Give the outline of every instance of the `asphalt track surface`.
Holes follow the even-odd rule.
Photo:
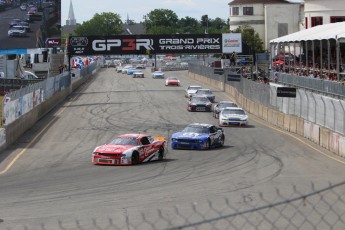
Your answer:
[[[218,124],[209,112],[187,112],[184,89],[189,85],[202,84],[187,78],[187,71],[166,72],[166,76],[177,76],[182,82],[182,87],[166,87],[163,79],[152,79],[150,71],[145,69],[145,79],[135,79],[127,75],[118,73],[112,68],[100,70],[90,81],[83,85],[64,102],[42,119],[15,144],[0,154],[0,229],[106,229],[110,219],[115,229],[150,229],[162,219],[157,217],[157,210],[162,210],[167,219],[177,214],[180,218],[174,218],[172,226],[182,224],[181,217],[193,216],[192,206],[196,204],[206,217],[212,203],[220,210],[232,207],[242,209],[260,202],[259,194],[276,199],[277,189],[291,194],[295,185],[301,194],[311,192],[311,182],[319,189],[344,181],[343,173],[345,166],[343,160],[307,141],[278,130],[250,114],[250,124],[247,128],[225,127],[226,138],[224,147],[207,151],[173,150],[169,147],[168,157],[163,161],[146,163],[135,166],[95,166],[91,164],[91,154],[94,147],[108,142],[118,135],[126,133],[144,133],[163,136],[169,140],[171,134],[194,122]],[[226,93],[213,89],[216,95],[216,101],[230,100]],[[217,229],[227,229],[227,224],[221,226]],[[143,220],[143,214],[152,220]],[[229,199],[230,205],[223,200]]]

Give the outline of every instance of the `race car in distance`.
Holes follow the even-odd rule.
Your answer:
[[[197,89],[197,92],[196,90],[195,95],[205,96],[212,102],[216,101],[215,100],[215,96],[211,90],[210,89],[206,89],[202,88],[204,89]]]
[[[185,97],[189,98],[193,96],[197,90],[202,88],[201,86],[195,85],[190,85],[192,86],[188,86],[186,90]]]
[[[144,78],[144,73],[141,71],[138,70],[133,73],[133,78]]]
[[[101,146],[96,147],[93,151],[92,158],[92,164],[115,165],[133,165],[138,164],[143,162],[147,162],[155,160],[163,160],[166,154],[166,141],[164,137],[152,136],[141,134],[124,134],[119,136],[109,143]]]
[[[133,75],[134,72],[138,71],[140,71],[134,68],[130,68],[128,69],[127,70],[127,75]]]
[[[218,102],[218,103],[214,105],[213,110],[213,117],[218,118],[219,118],[219,114],[224,108],[229,107],[238,107],[236,103],[232,101],[222,101]]]
[[[123,68],[124,67],[118,66],[116,69],[117,74],[118,73],[121,73]]]
[[[237,107],[227,107],[222,110],[219,115],[219,126],[224,126],[237,125],[241,126],[242,125],[247,126],[248,124],[248,116],[245,111],[241,108]]]
[[[166,80],[165,86],[171,86],[169,85],[176,86],[180,86],[180,80],[175,77],[168,77]]]
[[[222,129],[213,125],[209,124],[193,123],[184,128],[182,131],[172,134],[171,143],[171,149],[195,149],[199,150],[204,149],[209,149],[212,147],[221,147],[224,145],[225,137],[224,133]]]
[[[187,110],[191,112],[198,111],[206,111],[210,112],[212,108],[212,104],[208,98],[204,96],[192,96],[192,97],[188,99]]]
[[[157,79],[159,78],[164,79],[165,74],[163,73],[165,72],[160,71],[156,71],[152,73],[152,78]]]
[[[145,69],[146,68],[145,64],[138,64],[137,66],[136,64],[136,69]]]
[[[121,72],[124,74],[127,74],[128,69],[130,69],[135,68],[131,65],[127,65],[123,67]]]

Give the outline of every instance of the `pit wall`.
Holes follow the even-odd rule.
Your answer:
[[[220,90],[222,90],[229,94],[239,105],[249,113],[258,117],[279,128],[295,134],[297,134],[306,138],[329,151],[334,153],[339,156],[345,157],[345,137],[328,129],[312,123],[294,115],[289,115],[266,107],[256,102],[250,100],[246,98],[241,94],[232,86],[224,83],[189,71],[187,76],[192,79],[211,86]]]

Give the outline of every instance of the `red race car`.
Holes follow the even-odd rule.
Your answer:
[[[126,134],[116,137],[111,143],[96,147],[93,152],[92,157],[92,163],[98,165],[96,164],[111,165],[133,165],[138,164],[142,162],[147,162],[155,160],[163,160],[167,152],[166,141],[164,137],[152,136],[141,134]]]
[[[165,86],[173,85],[178,86],[180,86],[180,82],[179,79],[178,79],[175,77],[168,77],[166,80]]]

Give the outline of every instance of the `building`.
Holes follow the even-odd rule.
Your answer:
[[[344,0],[326,0],[328,1],[320,0],[305,0],[304,15],[305,15],[304,24],[304,28],[307,29],[315,26],[322,25],[330,23],[342,22],[345,21],[345,7]]]
[[[143,23],[134,23],[134,21],[129,19],[128,15],[126,21],[122,25],[122,31],[121,35],[143,34],[145,34],[145,29]],[[62,35],[67,35],[72,34],[73,36],[75,30],[78,26],[74,13],[73,7],[72,0],[70,2],[68,17],[66,21],[66,25],[62,27]]]
[[[253,28],[257,32],[264,43],[264,49],[269,49],[269,43],[272,39],[296,32],[303,28],[302,25],[304,17],[304,9],[303,4],[290,2],[285,0],[233,0],[229,2],[230,16],[230,30],[232,31],[236,30],[239,26],[247,24]]]
[[[69,34],[73,34],[77,26],[76,18],[75,17],[73,7],[72,0],[70,0],[70,3],[68,17],[66,21],[66,25],[62,27],[62,35]]]

